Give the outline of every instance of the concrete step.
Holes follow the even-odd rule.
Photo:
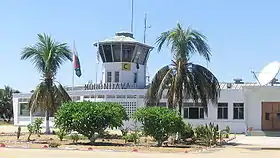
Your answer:
[[[248,132],[247,136],[261,136],[276,137],[280,137],[280,131],[263,131],[259,130],[261,131],[254,131]]]

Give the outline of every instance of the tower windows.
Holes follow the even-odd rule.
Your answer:
[[[137,73],[134,73],[134,83],[137,83]]]
[[[119,82],[119,71],[116,71],[115,74],[115,82]]]
[[[107,82],[112,82],[112,72],[107,72]]]

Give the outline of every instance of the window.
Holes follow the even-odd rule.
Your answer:
[[[158,106],[163,107],[167,107],[167,103],[165,102],[160,102],[159,101]]]
[[[270,120],[270,113],[265,113],[265,120]]]
[[[133,113],[135,112],[137,107],[136,102],[119,102],[125,109],[127,114],[129,118],[131,118]]]
[[[137,98],[137,95],[128,95],[125,97],[130,98]]]
[[[105,98],[105,96],[103,95],[97,95],[97,98]]]
[[[115,98],[115,95],[107,95],[106,98]]]
[[[134,73],[134,83],[137,83],[137,73]]]
[[[244,103],[233,103],[233,119],[244,119]]]
[[[123,49],[123,61],[127,61],[126,62],[130,60],[131,49]]]
[[[193,103],[186,103],[183,111],[183,117],[187,119],[204,119],[204,108],[200,105],[198,105],[200,104],[196,105]]]
[[[143,95],[139,95],[139,98],[145,98],[145,96]]]
[[[218,112],[217,118],[220,119],[228,119],[228,103],[218,103],[218,109],[217,114]]]
[[[111,72],[107,72],[107,82],[112,82],[112,73]]]
[[[20,111],[19,110],[20,116],[29,116],[30,114],[28,106],[28,103],[19,103]]]
[[[115,82],[119,82],[119,72],[117,70],[115,73]]]
[[[116,98],[126,98],[126,96],[124,95],[117,95]]]

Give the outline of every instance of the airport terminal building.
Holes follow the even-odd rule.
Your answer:
[[[124,32],[119,32],[113,37],[94,44],[97,48],[103,63],[102,74],[102,81],[98,83],[89,82],[84,85],[76,86],[72,89],[72,87],[67,87],[67,90],[74,101],[113,102],[117,102],[124,106],[129,117],[139,108],[145,106],[145,96],[147,89],[146,77],[147,61],[153,47],[135,40],[132,33]],[[255,130],[280,130],[280,91],[279,84],[273,81],[274,84],[269,84],[261,87],[259,83],[244,83],[241,79],[236,79],[232,82],[226,83],[220,83],[221,89],[220,97],[217,105],[208,104],[208,115],[205,114],[202,106],[196,105],[190,100],[185,100],[182,108],[182,116],[186,122],[196,125],[212,122],[219,125],[221,129],[225,128],[227,125],[231,127],[231,132],[242,133],[251,127]],[[14,125],[28,125],[33,118],[44,116],[43,112],[35,112],[31,117],[27,104],[32,93],[19,93],[13,95]],[[167,106],[167,99],[166,94],[163,94],[159,106]],[[53,126],[53,118],[51,118],[50,126]]]

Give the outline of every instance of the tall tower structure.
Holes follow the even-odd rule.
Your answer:
[[[132,33],[128,32],[117,32],[114,36],[108,39],[93,44],[98,48],[98,52],[103,63],[102,77],[102,84],[107,84],[109,83],[127,85],[129,84],[131,88],[132,87],[139,89],[145,88],[146,84],[146,71],[145,69],[150,52],[153,48],[153,47],[135,40]]]

